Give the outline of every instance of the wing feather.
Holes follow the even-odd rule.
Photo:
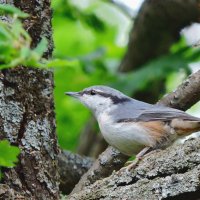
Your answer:
[[[139,111],[141,112],[136,111],[140,114],[138,114],[136,118],[133,113],[133,117],[130,115],[127,117],[119,119],[118,122],[129,122],[133,121],[135,122],[139,121],[143,122],[156,121],[170,121],[177,118],[182,120],[191,121],[200,121],[200,118],[195,117],[188,114],[183,111],[171,108],[165,107],[163,107],[155,105],[156,106],[153,106],[148,109],[144,109]],[[134,110],[133,111],[134,113]]]

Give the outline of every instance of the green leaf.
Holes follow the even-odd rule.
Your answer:
[[[7,140],[3,140],[1,141],[0,142],[0,166],[7,167],[11,167],[15,166],[15,164],[18,160],[17,156],[19,155],[20,151],[18,147],[12,146],[11,146]]]
[[[0,39],[3,40],[7,39],[11,40],[12,38],[9,32],[6,28],[5,26],[7,25],[3,23],[0,23]]]
[[[199,61],[200,59],[200,50],[196,50],[194,51],[190,48],[181,48],[180,50],[175,53],[162,56],[144,65],[144,66],[137,70],[133,72],[126,74],[116,74],[116,81],[112,86],[117,88],[123,91],[126,91],[128,95],[130,95],[139,90],[143,90],[147,87],[149,87],[149,82],[150,82],[157,79],[165,78],[166,74],[170,74],[170,73],[179,71],[179,69],[183,69],[188,72],[190,62]],[[189,52],[192,51],[193,53]]]
[[[96,16],[98,15],[96,15],[92,13],[93,14],[86,14],[82,16],[82,18],[83,22],[84,22],[89,26],[97,31],[105,31],[106,27],[102,20],[101,19]]]
[[[15,15],[14,14],[21,18],[27,18],[29,15],[28,14],[23,12],[17,8],[11,5],[7,4],[0,4],[0,15],[9,14]]]
[[[23,60],[27,59],[30,55],[30,48],[26,47],[22,47],[20,53],[20,58]]]
[[[80,65],[79,61],[78,60],[68,61],[70,60],[57,59],[53,59],[55,60],[51,60],[47,62],[46,66],[49,67],[64,67],[68,66],[69,67],[76,67]]]
[[[40,58],[47,49],[47,43],[48,45],[47,40],[46,38],[42,38],[40,42],[34,50],[34,52],[36,52],[37,53]]]

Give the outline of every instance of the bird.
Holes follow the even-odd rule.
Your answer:
[[[136,155],[136,158],[134,162],[127,167],[129,171],[134,168],[143,157],[146,154],[156,149],[162,149],[171,145],[177,138],[181,138],[195,132],[200,131],[200,118],[190,115],[183,111],[165,106],[163,105],[151,104],[134,99],[113,88],[102,85],[96,85],[84,89],[78,92],[66,92],[65,94],[77,99],[92,111],[99,125],[100,130],[107,143],[117,149],[123,154],[130,156]]]

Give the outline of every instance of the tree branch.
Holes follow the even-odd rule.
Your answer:
[[[122,167],[125,163],[127,161],[128,157],[122,154],[113,148],[111,147],[110,147],[105,150],[94,163],[88,172],[81,178],[79,182],[71,193],[72,195],[79,192],[83,190],[93,183],[98,180],[106,177],[111,174],[113,170],[117,170]],[[185,110],[200,100],[200,69],[199,71],[193,74],[185,81],[173,92],[163,97],[158,103],[167,106],[181,109]],[[102,165],[102,157],[104,161]],[[116,164],[116,160],[118,164],[117,166]],[[114,153],[111,152],[116,152]]]
[[[53,96],[53,92],[54,84],[52,71],[18,66],[20,67],[9,69],[0,70],[0,139],[7,138],[10,143],[19,147],[21,151],[19,157],[19,161],[14,168],[4,168],[0,186],[0,199],[42,199],[55,200],[59,199],[59,180],[57,160],[58,150],[57,140],[55,128],[55,120]],[[48,45],[44,57],[48,58],[52,56],[53,47],[51,23],[52,13],[49,0],[25,1],[27,0],[0,0],[0,4],[9,4],[14,5],[29,15],[29,17],[23,20],[23,25],[30,35],[32,40],[32,47],[36,47],[42,38],[46,37]],[[5,21],[13,21],[8,18],[3,17]]]
[[[151,60],[168,53],[171,46],[174,43],[180,38],[180,32],[184,27],[189,25],[195,22],[199,22],[200,11],[199,6],[199,0],[170,0],[166,1],[154,0],[146,0],[143,4],[135,20],[134,21],[134,25],[131,31],[129,39],[128,48],[123,60],[122,61],[120,67],[120,71],[128,71],[136,69],[143,65]]]
[[[79,181],[81,177],[91,166],[93,162],[93,159],[86,157],[81,157],[80,155],[74,154],[70,152],[66,151],[61,151],[58,157],[58,161],[60,178],[60,186],[59,186],[62,193],[68,194],[73,189],[75,184]]]
[[[69,199],[72,200],[81,200],[110,199],[108,200],[117,199],[133,199],[137,200],[144,199],[180,199],[184,200],[189,199],[196,200],[200,195],[199,180],[200,174],[200,161],[199,157],[200,151],[200,139],[192,139],[187,141],[182,145],[175,144],[165,150],[153,152],[146,156],[144,158],[134,172],[127,174],[126,171],[115,172],[109,177],[98,181],[78,193],[72,195]]]
[[[119,170],[124,164],[127,160],[128,158],[129,157],[122,154],[117,150],[114,148],[110,146],[96,159],[89,171],[82,176],[81,179],[77,185],[76,185],[71,194],[81,191],[85,186],[89,185],[102,178],[109,176],[113,170],[113,165],[114,167],[114,169]]]
[[[168,94],[161,99],[157,104],[161,104],[174,108],[186,111],[188,109],[200,100],[200,70],[188,77],[188,79],[183,82],[174,92]]]

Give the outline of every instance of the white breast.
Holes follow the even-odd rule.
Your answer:
[[[150,136],[146,130],[141,127],[141,126],[134,122],[118,123],[114,123],[111,118],[110,116],[105,113],[102,113],[98,119],[99,124],[101,132],[105,139],[110,145],[115,147],[116,148],[121,152],[127,155],[133,155],[139,153],[140,150],[146,146],[152,146],[154,143],[153,139]]]

